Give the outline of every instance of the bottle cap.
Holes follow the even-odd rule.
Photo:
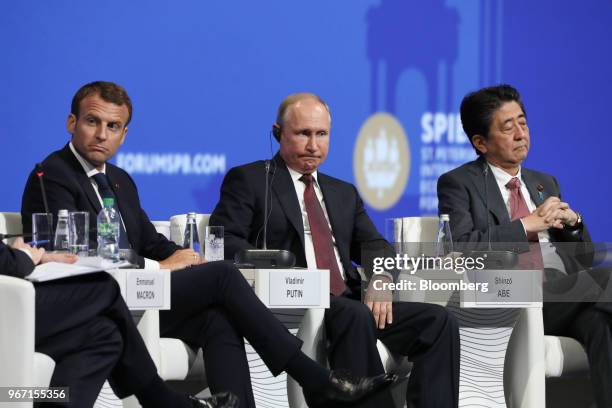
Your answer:
[[[68,217],[68,210],[66,209],[60,209],[58,212],[58,217]]]
[[[103,198],[103,203],[105,207],[110,207],[114,206],[114,199],[109,197],[105,197],[107,198]]]
[[[440,214],[440,220],[443,221],[450,221],[450,217],[449,214]]]

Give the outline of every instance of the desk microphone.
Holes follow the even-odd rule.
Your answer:
[[[35,166],[36,175],[38,178],[42,196],[45,213],[49,213],[49,209],[47,197],[46,192],[44,185],[44,171],[41,163],[37,163]]]
[[[257,268],[290,268],[294,266],[295,262],[295,256],[289,250],[267,249],[267,225],[269,221],[270,211],[268,209],[268,200],[271,200],[270,193],[270,185],[269,181],[271,160],[264,161],[265,177],[264,204],[263,237],[263,242],[262,249],[248,249],[239,251],[235,255],[235,263],[242,265],[248,265]],[[273,178],[276,170],[272,170],[272,176]],[[255,243],[257,245],[257,237]],[[273,204],[270,201],[270,206]]]
[[[264,209],[264,214],[263,237],[263,250],[267,250],[267,226],[269,217],[268,210],[268,202],[270,193],[269,188],[269,180],[270,164],[270,160],[265,160],[265,186]]]
[[[491,224],[489,210],[488,183],[489,166],[485,159],[483,165],[485,205],[487,222],[487,250],[481,251],[470,251],[472,252],[468,255],[473,258],[483,258],[486,269],[508,269],[514,267],[518,262],[518,256],[516,252],[505,250],[492,250],[491,241]]]
[[[487,235],[488,251],[492,251],[491,244],[491,226],[489,212],[488,186],[488,177],[489,167],[485,159],[483,173],[484,177],[484,185],[485,203],[487,223]]]
[[[45,186],[44,185],[44,172],[43,167],[41,163],[37,163],[35,166],[36,175],[39,181],[44,208],[45,214],[50,214]],[[53,224],[53,215],[51,215],[50,235],[52,238],[55,234],[55,227]]]

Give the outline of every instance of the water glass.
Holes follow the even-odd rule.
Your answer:
[[[76,212],[70,212],[68,218],[68,247],[70,252],[78,255],[87,256],[89,248],[89,212]]]
[[[204,256],[206,260],[210,262],[215,261],[224,260],[224,226],[207,226],[205,230],[205,241]]]
[[[32,213],[32,242],[33,246],[50,250],[52,246],[52,242],[53,238],[51,234],[53,222],[53,214],[49,213]]]

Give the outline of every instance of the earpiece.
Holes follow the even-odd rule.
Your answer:
[[[279,142],[280,142],[281,134],[281,128],[278,124],[274,123],[272,127],[272,133],[275,139]]]

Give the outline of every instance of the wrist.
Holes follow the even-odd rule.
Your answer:
[[[574,213],[576,217],[572,222],[565,224],[566,228],[571,229],[576,229],[581,227],[582,225],[582,218],[581,214],[575,211],[574,212]]]

